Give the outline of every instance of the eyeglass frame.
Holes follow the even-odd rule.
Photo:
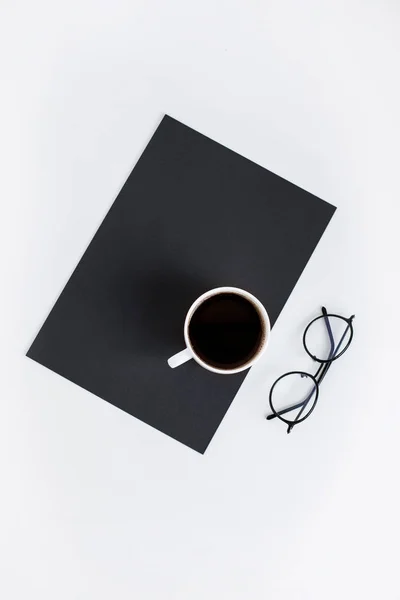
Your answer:
[[[355,317],[355,314],[348,318],[332,313],[328,313],[325,307],[322,307],[322,314],[311,321],[307,326],[303,334],[302,340],[305,351],[312,359],[320,364],[315,375],[302,371],[291,371],[282,375],[275,381],[270,390],[269,397],[269,402],[272,414],[267,416],[265,420],[270,420],[277,418],[288,425],[287,433],[290,433],[294,426],[302,422],[310,416],[316,406],[319,396],[319,391],[320,385],[330,368],[333,362],[342,356],[349,347],[353,339],[354,331],[352,323]],[[278,382],[287,376],[297,374],[304,377],[311,378],[314,383],[315,387],[304,400],[292,406],[276,411],[272,403],[272,397],[273,391]],[[313,324],[322,318],[324,319],[331,345],[329,354],[327,359],[321,359],[312,354],[307,347],[306,342],[307,333]],[[339,342],[336,347],[329,319],[329,317],[337,318],[346,322],[347,326]],[[296,409],[297,408],[302,408],[294,420],[285,419],[281,415]],[[314,393],[315,397],[311,408],[305,417],[299,418],[305,409]],[[350,333],[349,338],[344,348],[338,353],[339,350],[350,328]]]

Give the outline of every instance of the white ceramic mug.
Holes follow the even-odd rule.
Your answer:
[[[265,351],[269,340],[270,332],[270,321],[266,309],[258,299],[248,292],[242,289],[234,287],[220,287],[211,290],[200,296],[192,305],[187,313],[184,325],[184,337],[186,345],[185,349],[168,359],[168,363],[171,368],[176,368],[192,358],[204,368],[215,373],[226,374],[233,374],[247,369],[255,363]],[[261,327],[261,336],[257,347],[251,357],[238,367],[232,368],[218,368],[209,363],[196,352],[190,339],[189,332],[189,326],[192,318],[197,310],[205,301],[214,296],[222,294],[233,294],[238,295],[250,302],[257,311]]]

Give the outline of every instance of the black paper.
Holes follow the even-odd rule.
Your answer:
[[[331,205],[173,119],[165,116],[94,237],[28,352],[29,357],[123,410],[199,452],[204,453],[246,374],[219,375],[208,372],[192,361],[173,370],[168,367],[167,358],[184,348],[183,327],[185,315],[192,302],[203,292],[218,286],[235,286],[250,291],[265,305],[273,325],[335,211]]]

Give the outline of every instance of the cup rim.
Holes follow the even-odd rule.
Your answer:
[[[220,374],[234,374],[246,370],[255,364],[264,353],[269,342],[270,332],[270,322],[268,314],[262,303],[252,294],[243,289],[230,286],[222,286],[210,290],[204,293],[193,302],[186,315],[184,326],[184,337],[186,346],[191,353],[194,360],[204,368],[212,372]],[[265,339],[255,355],[242,366],[231,369],[222,369],[214,367],[203,360],[196,352],[189,338],[189,323],[194,313],[200,305],[207,299],[215,295],[224,293],[235,293],[245,298],[254,304],[259,312],[264,322],[265,328]]]

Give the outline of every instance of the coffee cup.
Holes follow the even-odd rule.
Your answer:
[[[210,290],[202,295],[193,303],[188,312],[184,324],[184,331],[185,349],[168,359],[168,363],[171,368],[175,368],[192,359],[204,368],[215,373],[230,374],[241,372],[252,366],[265,352],[270,337],[270,322],[266,309],[258,299],[250,293],[242,289],[234,287],[220,287]]]

